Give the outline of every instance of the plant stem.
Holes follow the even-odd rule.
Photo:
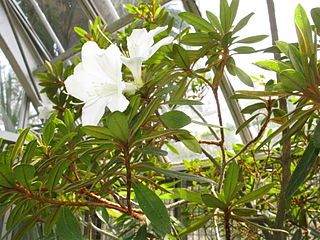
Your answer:
[[[130,215],[132,214],[131,197],[132,178],[131,169],[130,161],[131,159],[131,154],[130,156],[129,151],[127,147],[124,152],[125,165],[126,171],[127,189],[127,197],[126,195],[127,206],[128,214]]]
[[[225,209],[224,216],[224,221],[225,235],[226,233],[225,238],[227,240],[231,240],[231,236],[230,221],[230,211],[228,208],[226,211]]]

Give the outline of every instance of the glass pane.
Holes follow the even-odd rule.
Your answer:
[[[18,118],[22,103],[22,98],[24,93],[23,89],[7,59],[4,54],[0,48],[0,130],[15,132],[17,128],[18,124]]]
[[[141,2],[141,0],[140,1],[136,0],[111,0],[111,1],[117,12],[120,18],[128,14],[128,11],[127,8],[123,5],[128,4],[137,5],[138,2]],[[105,0],[103,1],[107,1],[109,0]]]
[[[37,0],[39,6],[46,17],[51,26],[65,50],[69,49],[79,42],[79,38],[74,32],[73,28],[76,26],[84,28],[87,28],[88,19],[79,4],[79,1],[75,0],[57,0],[53,1],[41,0]],[[34,8],[29,1],[21,0],[17,0],[17,1],[27,18],[30,23],[34,28],[36,32],[45,45],[51,53],[56,57],[59,53],[56,44],[52,40],[40,19],[35,12]]]
[[[42,121],[40,119],[38,114],[36,110],[31,102],[29,102],[29,112],[28,116],[29,116],[27,125],[31,127],[32,127],[33,130],[40,130],[43,126]]]

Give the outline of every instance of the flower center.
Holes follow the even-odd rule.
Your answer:
[[[95,83],[94,84],[94,95],[100,97],[107,97],[116,94],[118,92],[118,88],[117,84],[112,84],[104,82],[97,82]]]

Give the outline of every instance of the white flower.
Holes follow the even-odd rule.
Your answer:
[[[44,120],[48,119],[51,114],[52,113],[56,110],[53,109],[53,105],[49,103],[50,104],[44,104],[41,106],[40,106],[37,108],[39,113],[39,117],[40,119],[44,119]]]
[[[82,111],[82,125],[97,125],[104,113],[106,105],[111,111],[123,111],[128,107],[129,102],[123,94],[123,92],[127,84],[122,81],[122,74],[121,70],[122,64],[120,57],[121,53],[117,46],[112,44],[106,49],[100,49],[96,43],[91,40],[83,45],[81,54],[82,56],[82,62],[77,65],[74,70],[74,74],[68,77],[64,83],[69,94],[85,102]]]
[[[150,58],[161,46],[166,45],[172,42],[173,38],[169,36],[169,37],[164,38],[155,44],[153,37],[167,29],[167,27],[158,27],[148,32],[145,28],[141,29],[134,29],[129,37],[127,37],[127,44],[129,55],[129,57],[122,56],[121,59],[122,61],[131,71],[135,81],[135,84],[139,87],[143,86],[143,82],[141,78],[141,72],[142,62]]]

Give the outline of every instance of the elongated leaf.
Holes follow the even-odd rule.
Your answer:
[[[179,232],[179,237],[183,237],[192,232],[196,231],[205,225],[213,216],[212,214],[209,214],[197,220],[191,224],[191,225],[184,229]]]
[[[185,133],[181,133],[177,134],[177,136],[182,143],[190,150],[196,153],[202,154],[202,150],[201,147],[196,138],[189,133],[187,132],[183,132]]]
[[[306,179],[308,175],[316,163],[319,152],[319,149],[315,147],[313,142],[310,142],[303,154],[295,169],[290,178],[285,194],[286,199],[290,199],[290,198]]]
[[[214,27],[207,21],[204,19],[192,13],[188,12],[181,12],[183,13],[179,13],[179,17],[180,17],[185,21],[196,28],[197,29],[207,32],[210,32],[215,31]]]
[[[151,147],[144,147],[140,149],[137,149],[137,151],[142,152],[140,153],[155,155],[164,156],[168,155],[168,152],[163,150],[159,148]]]
[[[7,165],[0,163],[0,186],[9,187],[11,187],[15,185],[15,178],[13,174]]]
[[[167,234],[171,234],[171,229],[170,218],[167,210],[165,206],[158,196],[151,190],[143,184],[139,182],[133,182],[133,186],[136,198],[136,199],[144,213],[150,221],[157,232],[163,237]]]
[[[107,125],[109,129],[113,136],[115,136],[115,137],[125,141],[128,139],[128,131],[129,133],[128,121],[126,116],[124,113],[117,111],[113,113],[107,118]]]
[[[104,139],[110,139],[112,136],[111,132],[106,128],[105,127],[93,126],[85,126],[83,127],[82,128],[83,132],[84,132],[89,135],[97,138]]]
[[[25,164],[21,164],[17,166],[13,169],[13,172],[16,178],[19,182],[19,183],[28,188],[30,188],[30,184],[33,178],[34,178],[35,172],[36,171],[34,166]]]
[[[25,150],[24,154],[23,155],[23,159],[22,157],[21,163],[27,163],[31,160],[35,153],[35,151],[37,147],[37,140],[32,140],[34,141],[29,142],[26,147]]]
[[[256,114],[251,117],[240,125],[236,132],[237,135],[243,128],[244,128],[254,120],[255,120],[258,115],[260,115],[260,113],[259,113],[257,114]]]
[[[288,44],[288,57],[289,57],[294,68],[296,70],[301,73],[304,73],[305,71],[302,62],[302,58],[301,54],[297,48],[292,44]]]
[[[222,26],[221,25],[217,16],[212,13],[213,12],[206,11],[206,13],[207,17],[212,25],[221,33],[223,32]]]
[[[314,131],[314,142],[313,140],[314,144],[315,148],[316,148],[320,149],[320,123],[319,121]]]
[[[248,75],[241,69],[235,66],[234,69],[235,74],[236,74],[241,81],[248,86],[252,87],[254,86],[252,81],[249,75]]]
[[[135,238],[132,240],[147,240],[148,238],[147,225],[144,225],[140,227],[136,235],[135,234]]]
[[[285,55],[289,57],[289,52],[288,48],[289,44],[287,42],[281,41],[276,41],[276,45],[281,52],[285,54]]]
[[[220,21],[223,29],[226,34],[230,29],[232,23],[231,22],[231,13],[230,8],[228,4],[227,0],[220,0]]]
[[[161,115],[160,118],[165,124],[167,126],[171,128],[181,128],[191,123],[191,118],[188,116],[183,112],[176,110],[172,110]]]
[[[289,69],[287,70],[285,70],[280,73],[280,80],[282,84],[283,87],[288,91],[302,91],[307,88],[307,83],[305,77],[299,72],[295,70]]]
[[[307,111],[300,111],[298,112],[289,119],[281,126],[277,129],[271,134],[257,147],[256,151],[257,151],[272,139],[279,134],[285,129],[289,127],[292,123],[298,120],[308,114],[310,114],[310,111],[306,110]]]
[[[176,44],[174,44],[173,47],[173,58],[178,67],[182,68],[183,69],[190,69],[190,65],[191,63],[188,54],[186,50],[180,46]]]
[[[182,172],[175,171],[166,169],[159,168],[154,166],[146,165],[142,165],[143,168],[155,171],[159,173],[161,173],[173,178],[175,178],[189,181],[193,181],[202,182],[213,183],[215,182],[207,178],[195,175],[189,174]]]
[[[320,29],[320,8],[313,8],[311,11],[311,15],[314,23],[317,29]]]
[[[46,145],[49,145],[54,136],[55,130],[55,124],[52,120],[51,122],[48,122],[45,126],[43,130],[43,140]]]
[[[313,42],[312,37],[312,30],[306,13],[302,6],[299,3],[295,10],[295,22],[296,30],[299,42],[300,49],[303,54],[304,55],[311,56],[314,52]]]
[[[48,189],[50,193],[52,192],[54,188],[57,184],[61,178],[61,177],[63,173],[70,164],[72,162],[68,160],[60,160],[54,167],[50,172],[48,178]]]
[[[64,122],[66,126],[69,131],[72,131],[74,127],[74,116],[72,112],[68,109],[65,109],[64,116]]]
[[[245,54],[254,52],[256,50],[252,47],[246,46],[243,46],[235,48],[232,50],[238,53]]]
[[[262,197],[264,195],[268,193],[273,186],[273,184],[268,184],[264,186],[254,191],[253,191],[242,197],[238,200],[237,199],[236,204],[238,204],[250,202],[257,199]]]
[[[243,18],[237,23],[232,32],[234,34],[244,28],[247,24],[250,19],[254,14],[255,13],[251,13],[249,14],[245,17]]]
[[[63,208],[64,207],[61,206],[57,207],[51,212],[44,225],[44,232],[47,237],[49,235],[56,224],[59,218]]]
[[[14,162],[15,159],[17,158],[18,154],[22,147],[25,141],[27,136],[30,129],[31,128],[28,128],[24,130],[23,131],[19,136],[16,142],[12,151],[11,150],[10,161],[10,166],[12,166]]]
[[[201,193],[187,190],[182,188],[176,188],[172,190],[174,194],[177,198],[181,198],[188,201],[203,204],[202,197],[201,198]]]
[[[72,213],[69,208],[65,207],[64,207],[58,219],[56,226],[57,233],[61,239],[62,240],[79,240],[83,239],[82,236],[79,222],[78,221]]]
[[[264,69],[274,71],[279,73],[284,70],[291,69],[293,68],[289,65],[280,61],[276,60],[269,60],[265,61],[259,61],[254,64]]]
[[[179,99],[175,100],[171,100],[164,103],[165,104],[181,105],[202,105],[204,104],[200,101],[195,100],[183,99]]]
[[[239,4],[239,0],[232,0],[230,6],[230,29],[232,25],[236,16],[238,9]]]
[[[217,198],[212,195],[208,194],[202,194],[202,200],[206,206],[214,208],[218,208],[222,210],[226,210],[228,206],[221,200]]]
[[[264,103],[256,103],[251,105],[250,105],[246,107],[242,110],[240,111],[244,114],[251,114],[256,111],[260,109],[262,109],[266,108],[266,104]]]
[[[237,41],[237,43],[245,43],[247,44],[260,42],[261,41],[268,37],[268,35],[255,35],[257,36],[253,36],[242,39]]]
[[[211,43],[212,41],[212,40],[207,33],[189,33],[182,37],[181,42],[183,44],[190,46],[204,46]]]
[[[231,201],[233,196],[234,196],[234,192],[238,184],[239,170],[239,166],[235,163],[237,162],[232,162],[226,172],[226,176],[225,178],[223,190],[224,190],[224,196],[227,203]]]
[[[74,31],[80,36],[83,37],[88,34],[85,30],[79,27],[74,27]]]
[[[96,211],[96,214],[100,220],[104,222],[106,224],[108,224],[109,220],[109,215],[106,209],[101,207],[97,207],[95,211]]]

